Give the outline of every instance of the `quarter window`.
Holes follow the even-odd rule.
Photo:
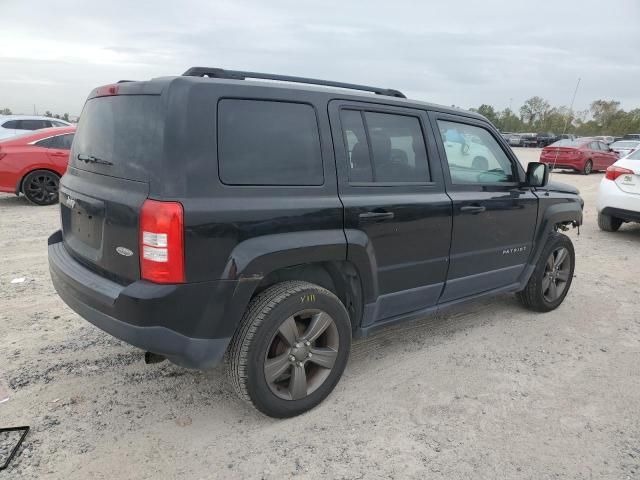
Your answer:
[[[48,148],[66,150],[70,150],[73,140],[74,134],[65,134],[52,137],[36,142],[36,145],[41,147]]]
[[[515,177],[512,163],[493,136],[483,128],[456,122],[438,120],[438,125],[445,151],[452,184],[479,184],[513,182]]]
[[[425,143],[418,117],[366,111],[344,110],[340,113],[345,145],[348,153],[349,180],[353,183],[363,182],[388,183],[424,183],[429,181],[429,176]]]
[[[315,111],[310,105],[286,102],[224,99],[219,102],[218,111],[218,146],[219,176],[224,183],[232,185],[322,185],[324,181],[319,133]]]

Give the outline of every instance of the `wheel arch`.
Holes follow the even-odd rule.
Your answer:
[[[364,304],[373,296],[376,289],[370,255],[359,245],[348,245],[342,229],[317,231],[293,232],[255,237],[240,243],[233,250],[224,269],[222,280],[236,280],[242,287],[231,303],[237,304],[230,319],[236,326],[251,298],[274,283],[290,280],[305,280],[328,289],[338,296],[348,310],[354,330],[360,326]]]
[[[535,268],[537,262],[545,247],[549,235],[560,229],[565,229],[566,225],[573,225],[578,226],[582,224],[583,218],[582,208],[578,202],[573,202],[567,201],[547,206],[538,224],[534,237],[533,248],[525,269],[520,280],[520,285],[524,288]]]

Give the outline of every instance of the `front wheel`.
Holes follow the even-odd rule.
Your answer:
[[[566,235],[554,232],[549,237],[546,245],[526,286],[522,291],[517,293],[517,297],[524,306],[534,311],[547,312],[556,308],[562,303],[568,292],[571,285],[575,266],[575,254],[572,242]]]
[[[227,373],[238,395],[265,414],[273,417],[282,418],[296,416],[316,406],[329,395],[341,377],[348,359],[351,342],[351,326],[348,314],[343,304],[332,292],[311,283],[300,281],[287,281],[269,287],[252,300],[229,347]]]
[[[55,204],[58,200],[59,178],[57,174],[47,170],[36,170],[26,175],[22,183],[22,190],[26,198],[32,203],[41,206]]]

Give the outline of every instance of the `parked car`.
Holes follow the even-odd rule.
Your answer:
[[[0,115],[0,139],[8,138],[17,135],[44,128],[72,126],[70,123],[65,121],[48,117],[38,116],[10,115],[8,116]]]
[[[500,133],[504,140],[508,142],[511,136],[513,136],[513,133],[509,132],[502,132]]]
[[[95,89],[87,99],[73,144],[69,169],[60,182],[62,230],[49,237],[48,255],[52,281],[61,298],[85,319],[107,332],[149,352],[148,361],[167,359],[185,367],[208,368],[228,358],[227,372],[238,395],[269,416],[290,418],[315,406],[334,389],[347,363],[352,337],[362,337],[403,320],[416,319],[470,299],[502,292],[516,292],[524,306],[536,311],[557,309],[569,291],[575,266],[572,241],[558,230],[581,224],[583,202],[574,187],[548,182],[548,166],[533,161],[525,171],[492,124],[478,114],[406,99],[398,90],[260,73],[193,67],[182,76],[108,85]],[[285,80],[289,83],[249,81],[243,79]],[[317,85],[292,87],[290,82]]]
[[[640,133],[635,133],[637,134],[625,134],[623,137],[624,140],[640,140]]]
[[[543,148],[553,143],[558,140],[558,136],[550,132],[545,132],[547,133],[538,133],[537,136],[537,147],[539,148]]]
[[[49,205],[58,202],[58,195],[59,179],[66,171],[75,130],[74,126],[68,127],[64,126],[39,130],[5,139],[0,142],[0,191],[8,193],[23,194],[31,202],[37,205]]]
[[[614,151],[621,157],[625,156],[640,148],[640,140],[621,140],[612,143],[608,146]]]
[[[537,134],[533,133],[525,133],[521,135],[522,140],[521,141],[523,147],[537,147],[538,143]]]
[[[600,184],[597,200],[598,222],[600,229],[610,232],[617,231],[624,222],[640,222],[640,149],[620,159],[607,169],[606,174]]]
[[[575,140],[560,140],[547,147],[543,148],[540,157],[540,162],[547,164],[550,168],[567,169],[572,169],[587,175],[594,171],[604,171],[618,159],[618,154],[612,150],[605,144],[592,138],[579,138]]]
[[[521,134],[513,134],[509,137],[508,142],[510,146],[523,146],[523,138]]]
[[[573,134],[563,134],[559,135],[557,140],[575,140],[577,137]]]
[[[608,145],[614,142],[615,141],[615,137],[611,136],[595,136],[594,139],[601,141],[606,144]]]

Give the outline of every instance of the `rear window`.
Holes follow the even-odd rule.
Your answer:
[[[640,160],[640,150],[636,150],[636,151],[627,156],[626,159],[639,160]]]
[[[551,144],[550,146],[553,147],[578,147],[580,144],[585,142],[579,142],[575,140],[567,139],[562,139]]]
[[[632,149],[637,147],[640,143],[639,141],[618,141],[611,144],[610,145],[611,148]]]
[[[160,111],[161,107],[160,95],[120,95],[119,96],[99,97],[88,100],[83,110],[73,144],[71,163],[76,168],[128,179],[148,181],[151,162],[162,160],[162,140],[163,118]],[[77,160],[78,155],[92,156],[111,164],[81,162]]]
[[[310,105],[297,103],[252,100],[224,99],[218,103],[218,161],[220,178],[223,183],[231,185],[322,185],[324,181],[319,133],[315,111]]]

